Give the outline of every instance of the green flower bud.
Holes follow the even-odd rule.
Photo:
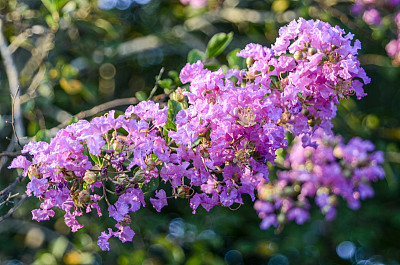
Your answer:
[[[284,189],[284,195],[289,196],[293,195],[294,192],[292,191],[294,191],[292,187],[288,186],[287,185]]]
[[[205,157],[209,157],[210,154],[209,153],[207,149],[206,148],[201,148],[199,151],[199,153],[202,157],[207,158]]]
[[[124,174],[120,174],[116,176],[116,178],[117,184],[122,185],[126,185],[128,182],[128,177],[127,175],[123,173]]]
[[[77,178],[77,177],[73,171],[69,170],[64,172],[64,176],[67,181],[71,181]]]
[[[156,167],[156,163],[151,157],[147,157],[145,161],[146,166],[146,170],[150,171],[154,169]]]
[[[303,57],[303,53],[300,51],[296,51],[293,56],[295,60],[301,60]]]
[[[181,186],[177,188],[177,193],[178,197],[183,198],[188,198],[190,193],[190,187],[189,187],[185,185]]]
[[[286,221],[286,217],[284,213],[280,213],[277,217],[277,221],[281,224],[285,222]]]
[[[314,48],[308,48],[308,54],[311,56],[317,53],[317,49],[313,47]]]
[[[146,178],[145,171],[143,169],[139,169],[135,174],[132,180],[138,183],[143,183]]]
[[[310,113],[308,109],[304,107],[305,108],[303,108],[301,113],[303,114],[301,115],[308,116]]]
[[[29,165],[28,172],[28,176],[30,180],[34,177],[35,178],[40,178],[40,172],[36,166],[32,165],[30,167]]]
[[[125,141],[122,139],[117,137],[114,142],[112,146],[112,147],[116,153],[121,153],[123,150],[125,145]]]
[[[178,102],[184,102],[185,97],[183,93],[185,90],[179,87],[175,90],[175,91],[172,96],[172,99]]]
[[[310,127],[314,127],[316,125],[316,121],[314,119],[310,119],[309,121],[308,119],[308,124]]]
[[[80,202],[86,203],[90,202],[90,194],[89,190],[83,190],[79,193],[78,198]]]
[[[246,64],[250,66],[252,66],[253,65],[255,61],[253,57],[251,56],[246,59]]]
[[[84,176],[83,179],[87,184],[91,185],[97,181],[97,174],[94,172],[89,170],[87,171],[86,171]]]

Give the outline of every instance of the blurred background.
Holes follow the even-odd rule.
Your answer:
[[[342,201],[336,220],[326,223],[317,208],[312,211],[312,220],[303,225],[289,224],[281,231],[259,229],[260,222],[250,200],[236,211],[216,207],[209,214],[203,209],[193,216],[186,200],[171,200],[161,215],[149,207],[132,215],[133,228],[136,234],[132,242],[124,243],[111,239],[110,252],[102,252],[96,244],[98,236],[108,226],[113,226],[113,222],[106,216],[89,215],[78,218],[86,227],[73,234],[65,225],[60,211],[51,221],[38,223],[31,220],[31,210],[39,206],[39,200],[28,198],[11,217],[0,223],[0,264],[188,264],[261,264],[276,265],[301,264],[400,264],[400,196],[399,192],[400,140],[400,68],[397,60],[388,56],[384,47],[392,40],[397,38],[397,27],[394,17],[399,1],[363,1],[369,11],[373,5],[380,13],[379,21],[371,19],[356,8],[353,1],[328,0],[324,1],[254,0],[250,1],[228,0],[208,1],[205,6],[185,5],[177,0],[0,0],[1,37],[0,44],[8,45],[17,71],[18,91],[10,87],[8,77],[13,76],[3,54],[0,66],[0,152],[18,152],[20,149],[13,139],[12,118],[12,95],[19,94],[18,101],[14,101],[15,126],[22,144],[32,139],[47,140],[64,124],[69,123],[75,114],[81,113],[81,119],[106,112],[108,106],[123,111],[135,96],[139,100],[146,99],[153,87],[161,68],[165,69],[155,95],[168,94],[178,81],[177,75],[188,59],[188,53],[194,49],[204,52],[211,37],[218,32],[234,32],[233,41],[224,52],[211,62],[216,65],[241,66],[229,56],[251,42],[268,46],[275,41],[280,27],[299,17],[318,19],[329,22],[355,34],[362,44],[359,60],[373,82],[364,88],[369,95],[360,101],[352,99],[341,102],[333,130],[348,139],[356,135],[370,140],[385,153],[385,180],[374,184],[375,198],[364,201],[358,211],[351,211]],[[18,172],[6,169],[12,159],[5,155],[0,157],[0,191],[18,177]],[[98,113],[81,112],[104,103],[109,103]],[[9,203],[0,205],[0,216],[5,215],[13,205]],[[26,179],[13,190],[23,195],[27,183]],[[158,101],[166,101],[169,97],[155,96]]]

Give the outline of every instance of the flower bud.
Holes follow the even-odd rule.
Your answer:
[[[207,149],[206,148],[201,148],[199,151],[199,153],[202,157],[207,158],[205,157],[209,157],[210,154],[209,153]]]
[[[293,195],[294,191],[292,187],[290,186],[286,186],[284,189],[284,195],[289,196]]]
[[[308,109],[304,107],[305,108],[303,108],[301,113],[303,114],[301,115],[308,116],[310,113]]]
[[[336,146],[333,151],[333,155],[338,158],[341,159],[343,156],[343,152],[341,147],[340,146]]]
[[[246,59],[246,64],[250,66],[252,66],[253,65],[255,61],[253,57],[251,56]]]
[[[123,173],[123,174],[116,175],[118,176],[116,178],[117,184],[124,186],[123,185],[127,184],[128,180],[128,176],[127,175]]]
[[[344,169],[342,173],[344,177],[349,178],[351,177],[353,172],[352,171],[351,169]]]
[[[91,185],[96,182],[97,178],[97,174],[94,172],[89,170],[87,171],[86,171],[84,176],[83,179],[87,184]]]
[[[285,214],[284,213],[280,213],[277,217],[277,221],[281,224],[285,222],[286,218]]]
[[[232,180],[237,181],[239,180],[239,176],[238,172],[234,172],[232,175]]]
[[[139,169],[135,174],[132,180],[138,183],[143,183],[146,178],[145,171],[143,169]]]
[[[67,181],[71,181],[77,178],[77,177],[73,171],[69,170],[64,172],[64,176]]]
[[[40,178],[40,172],[34,165],[30,165],[32,166],[29,166],[28,171],[28,175],[29,179],[32,179],[33,177],[36,178]]]
[[[316,125],[316,121],[314,119],[310,119],[309,121],[308,119],[308,124],[310,127],[314,127]]]
[[[296,51],[293,56],[295,60],[301,60],[303,57],[303,53],[300,51]]]
[[[154,169],[156,167],[156,163],[151,157],[147,157],[145,161],[146,166],[146,170],[150,171]]]
[[[79,201],[83,203],[87,203],[90,202],[90,194],[89,190],[84,190],[80,191],[80,192],[78,196]]]
[[[329,195],[328,201],[329,205],[333,205],[336,206],[338,201],[337,196],[335,195],[331,195],[330,197]]]
[[[121,222],[122,227],[123,226],[127,226],[131,224],[132,224],[131,218],[130,215],[126,214],[124,218]]]
[[[175,91],[172,96],[172,99],[178,102],[184,102],[185,97],[183,93],[185,90],[179,87],[175,90]]]
[[[114,148],[115,153],[121,153],[123,151],[125,143],[123,139],[119,138],[116,138],[112,146],[113,150]]]
[[[313,47],[314,48],[308,48],[308,54],[311,56],[317,53],[317,49]]]
[[[177,188],[177,193],[178,197],[183,198],[188,198],[190,193],[190,187],[186,186],[187,185],[183,185]]]

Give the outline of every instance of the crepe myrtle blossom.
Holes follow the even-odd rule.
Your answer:
[[[280,29],[279,37],[270,49],[254,43],[248,45],[237,54],[247,59],[248,67],[242,70],[235,69],[211,71],[205,68],[202,62],[185,65],[180,74],[180,80],[189,88],[183,93],[189,101],[182,105],[182,109],[174,116],[174,111],[150,101],[144,101],[135,106],[131,106],[121,115],[117,116],[114,111],[90,121],[82,120],[63,129],[49,142],[30,142],[21,152],[30,154],[32,161],[21,155],[12,161],[10,168],[23,168],[23,174],[31,179],[27,187],[26,195],[38,197],[41,202],[40,208],[32,211],[33,217],[36,221],[48,220],[55,215],[54,209],[58,208],[65,212],[65,222],[74,232],[82,228],[79,217],[94,210],[100,216],[104,215],[115,220],[116,226],[101,233],[98,244],[102,250],[109,250],[109,239],[114,236],[123,242],[131,241],[134,233],[130,227],[130,214],[146,206],[145,193],[156,191],[149,202],[159,213],[171,198],[182,198],[187,200],[194,214],[200,205],[207,211],[218,205],[234,209],[243,204],[243,196],[249,196],[254,202],[256,190],[268,183],[278,190],[303,180],[303,174],[281,173],[279,182],[269,182],[267,161],[274,164],[277,150],[289,147],[284,133],[290,132],[302,140],[292,149],[293,155],[301,156],[296,150],[307,146],[311,153],[320,154],[325,152],[318,139],[320,132],[331,133],[331,120],[336,114],[336,106],[340,101],[354,94],[359,99],[365,96],[363,85],[370,82],[356,57],[361,46],[358,40],[353,41],[353,35],[322,21],[306,20],[301,18]],[[284,198],[273,204],[261,196],[255,207],[263,217],[262,227],[275,226],[281,222],[279,215],[269,214],[282,208],[287,219],[302,223],[308,219],[308,196],[319,195],[317,204],[324,209],[331,204],[330,197],[326,198],[324,191],[328,188],[328,196],[344,196],[353,208],[357,207],[358,198],[370,197],[372,190],[362,176],[382,176],[378,166],[359,165],[359,160],[368,163],[374,158],[380,164],[379,155],[370,156],[371,146],[355,139],[354,148],[370,148],[356,154],[344,146],[340,148],[341,158],[354,176],[353,186],[348,186],[346,181],[340,183],[342,166],[328,165],[320,169],[327,170],[332,166],[332,182],[326,183],[322,181],[307,182],[309,193],[304,194],[303,204],[297,205],[292,199]],[[159,181],[169,184],[170,189],[157,189]],[[101,207],[100,200],[105,200],[106,207]],[[320,171],[306,173],[312,177]],[[338,177],[336,189],[331,186]],[[316,165],[322,161],[311,161]]]
[[[338,205],[338,198],[341,198],[347,202],[348,207],[354,210],[360,208],[360,200],[372,197],[374,194],[371,183],[383,178],[385,173],[381,167],[383,160],[383,154],[379,151],[374,151],[374,145],[368,141],[364,141],[357,137],[352,139],[346,144],[340,136],[327,135],[319,131],[312,137],[318,144],[318,148],[303,147],[298,139],[283,162],[283,166],[286,170],[278,172],[277,178],[265,184],[261,184],[258,188],[258,199],[255,203],[254,207],[262,221],[261,228],[266,229],[272,226],[278,227],[289,221],[294,221],[298,224],[302,224],[310,218],[309,212],[310,206],[313,201],[320,209],[326,220],[331,220],[335,218]]]
[[[400,66],[400,14],[399,10],[400,4],[400,0],[386,0],[382,1],[368,0],[356,0],[351,9],[353,14],[362,18],[368,25],[373,26],[381,26],[383,25],[381,17],[390,18],[392,25],[397,28],[397,38],[392,40],[387,44],[385,48],[388,56],[393,59],[392,63],[396,66]]]

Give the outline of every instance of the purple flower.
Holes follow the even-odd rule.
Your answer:
[[[302,224],[306,222],[310,218],[309,213],[305,210],[301,208],[299,208],[295,207],[297,208],[292,208],[292,209],[288,211],[287,216],[288,220],[295,220],[297,224],[301,225]]]
[[[22,168],[24,169],[23,174],[24,177],[25,175],[26,177],[29,166],[32,164],[29,160],[27,160],[25,156],[17,156],[12,162],[8,169],[15,168]]]
[[[43,178],[44,179],[40,179],[33,177],[35,178],[32,178],[31,182],[28,183],[26,192],[28,196],[31,196],[32,194],[37,197],[43,194],[47,189],[49,187],[48,180]]]
[[[53,210],[43,209],[34,209],[36,210],[32,210],[32,220],[35,220],[39,222],[42,221],[46,220],[50,220],[50,217],[53,217],[55,213]]]
[[[380,25],[381,23],[381,19],[380,14],[377,9],[372,8],[367,10],[365,10],[363,15],[363,19],[367,24],[372,25]]]
[[[105,231],[101,232],[101,235],[100,235],[98,240],[97,243],[99,245],[100,249],[104,251],[110,251],[109,244],[108,240],[113,236],[113,232],[112,232],[111,228],[108,228],[108,235]]]
[[[160,212],[163,207],[168,205],[167,200],[166,194],[164,190],[161,189],[161,190],[156,191],[156,197],[159,199],[150,198],[150,200],[153,205],[153,207],[158,211],[156,212]]]
[[[128,241],[132,241],[132,239],[135,234],[133,230],[128,226],[123,226],[117,223],[116,228],[119,229],[118,231],[113,233],[114,236],[119,238],[122,242],[123,243],[127,242]]]
[[[83,225],[78,223],[78,222],[75,218],[82,215],[82,212],[75,211],[73,212],[66,212],[64,216],[65,224],[72,229],[72,232],[75,232],[81,228],[85,226]]]

